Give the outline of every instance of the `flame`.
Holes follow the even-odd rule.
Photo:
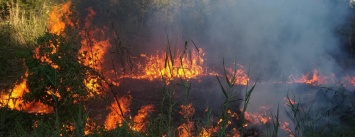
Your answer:
[[[195,110],[192,106],[192,104],[187,104],[189,105],[182,105],[179,107],[183,110],[179,111],[179,115],[180,113],[184,118],[189,120],[189,118],[191,118],[195,112]]]
[[[226,68],[226,70],[228,74],[227,74],[229,78],[230,79],[234,77],[235,79],[235,80],[234,84],[243,85],[247,85],[249,81],[250,78],[248,76],[245,72],[244,68],[243,66],[238,64],[238,66],[241,68],[239,69],[234,70],[230,68]]]
[[[59,35],[64,35],[64,33],[63,33],[66,26],[67,25],[74,27],[74,23],[71,21],[70,16],[72,13],[70,9],[71,5],[71,1],[68,1],[68,2],[64,4],[61,6],[55,6],[49,15],[48,21],[48,27],[47,25],[48,31],[49,33]],[[43,55],[40,54],[40,51],[41,45],[34,50],[34,57],[42,62],[45,62],[49,64],[54,68],[57,69],[58,67],[59,66],[54,63],[52,61],[49,57],[50,56],[49,54]],[[50,48],[52,48],[52,50],[50,54],[55,54],[57,51],[57,46],[59,45],[55,45],[53,41],[49,41],[50,45]]]
[[[159,79],[163,78],[168,80],[172,80],[175,78],[180,78],[188,80],[189,79],[195,79],[203,75],[205,71],[203,66],[204,60],[203,58],[204,54],[203,50],[200,47],[198,51],[194,50],[188,53],[186,52],[179,52],[174,56],[169,53],[164,53],[157,51],[156,55],[152,55],[148,56],[145,54],[141,54],[141,57],[145,59],[146,61],[145,65],[139,64],[137,69],[141,71],[136,74],[131,75],[123,77],[129,77],[137,79],[146,79],[150,80]]]
[[[103,29],[97,28],[93,28],[91,23],[94,18],[96,14],[96,12],[90,7],[86,10],[90,13],[86,16],[85,21],[85,27],[80,33],[80,34],[82,38],[81,45],[82,45],[79,51],[79,58],[82,62],[85,65],[95,69],[101,69],[101,64],[104,60],[104,56],[107,50],[111,45],[109,41],[111,39],[107,38],[103,38],[103,40],[99,40],[95,37],[102,36],[106,36],[105,31],[108,30],[105,26]]]
[[[270,107],[263,106],[259,108],[258,112],[255,113],[247,112],[244,113],[244,116],[246,120],[253,124],[265,124],[271,120],[271,117],[267,115],[267,111],[270,110]]]
[[[23,110],[30,113],[48,113],[52,112],[53,109],[51,107],[47,106],[40,102],[30,102],[26,104],[25,104],[23,99],[22,98],[22,97],[25,92],[29,92],[29,91],[26,84],[27,82],[28,72],[27,70],[22,80],[19,84],[15,85],[11,92],[8,94],[2,95],[0,99],[0,107],[7,107],[11,109],[22,110]]]
[[[285,102],[285,106],[289,106],[299,103],[295,101],[291,98],[284,97],[283,99]]]
[[[194,122],[193,122],[190,120],[194,113],[195,113],[195,109],[192,106],[192,104],[188,104],[186,105],[182,105],[180,106],[181,110],[180,112],[179,110],[179,114],[181,114],[184,118],[185,119],[187,120],[186,123],[184,123],[178,127],[179,135],[179,137],[187,137],[191,136],[191,132],[194,128]]]
[[[345,81],[344,79],[345,83],[346,84],[350,84],[351,86],[355,86],[355,77],[353,76],[346,76]]]
[[[204,128],[203,127],[199,136],[204,137],[209,137],[212,135],[207,131],[209,130],[207,130]]]
[[[108,28],[101,29],[97,28],[93,28],[91,23],[94,18],[96,14],[96,12],[90,7],[86,10],[90,13],[86,16],[85,21],[85,27],[80,33],[80,34],[82,38],[81,43],[81,47],[78,53],[79,62],[86,66],[98,71],[102,69],[101,65],[104,61],[104,56],[108,48],[111,47],[110,40],[109,38],[103,38],[103,40],[100,40],[95,37],[100,36],[106,36],[105,32]],[[101,88],[100,84],[98,82],[100,81],[98,77],[93,75],[89,72],[87,72],[87,76],[84,82],[87,88],[97,94],[101,94],[100,90]],[[91,97],[95,95],[91,93]]]
[[[88,117],[87,117],[85,126],[84,130],[84,134],[87,135],[88,135],[92,132],[91,131],[97,128],[97,126],[96,122],[95,122],[91,119]]]
[[[66,27],[66,25],[74,26],[74,23],[71,21],[70,16],[72,13],[70,9],[71,5],[71,1],[68,1],[68,2],[64,4],[61,6],[55,6],[52,11],[49,15],[48,24],[48,31],[53,34],[60,35],[61,35],[64,30]]]
[[[289,137],[294,137],[294,134],[293,136],[292,131],[289,127],[289,123],[287,122],[283,122],[281,125],[281,129],[285,131],[289,134]]]
[[[148,119],[147,120],[147,115],[153,111],[154,107],[153,105],[146,105],[148,106],[143,106],[138,112],[138,113],[133,119],[134,124],[133,127],[130,127],[135,131],[137,131],[142,132],[146,130]]]
[[[316,69],[314,69],[312,75],[306,74],[299,77],[293,77],[293,75],[290,75],[289,78],[293,83],[302,83],[312,85],[317,85],[326,84],[331,80],[335,79],[335,75],[329,76],[331,77],[322,76],[320,75],[318,70]]]
[[[266,124],[270,119],[271,121],[271,117],[267,116],[262,115],[264,114],[255,113],[245,112],[245,119],[254,124]]]
[[[48,113],[52,112],[52,108],[43,104],[39,102],[32,102],[25,104],[24,103],[22,99],[21,99],[15,103],[15,101],[11,98],[21,98],[24,93],[25,92],[29,92],[26,85],[27,81],[28,72],[26,72],[25,77],[22,82],[18,85],[16,85],[12,92],[10,96],[9,102],[7,102],[9,108],[20,110],[21,108],[24,110],[28,112],[39,113]],[[74,23],[70,20],[69,16],[73,13],[70,10],[71,3],[70,1],[60,6],[55,6],[49,15],[47,29],[48,27],[48,32],[54,34],[58,35],[62,35],[66,26],[66,25],[73,26],[74,26]],[[57,51],[57,45],[55,45],[53,41],[49,41],[50,46],[53,50],[49,54],[41,55],[40,52],[41,45],[37,47],[34,51],[34,57],[42,62],[45,62],[49,64],[55,69],[59,68],[59,66],[52,61],[49,56],[56,53]]]
[[[32,102],[25,104],[23,100],[22,101],[22,97],[25,92],[29,92],[26,85],[27,81],[28,74],[27,70],[24,77],[22,80],[22,82],[17,85],[13,88],[11,93],[8,95],[2,95],[0,100],[1,104],[0,106],[4,108],[4,103],[9,109],[23,110],[30,113],[48,113],[52,112],[53,108],[47,106],[40,102]],[[74,26],[74,25],[73,21],[72,23],[69,16],[73,13],[70,10],[71,3],[70,1],[60,6],[55,6],[52,11],[49,15],[47,29],[48,27],[48,32],[54,34],[59,35],[63,34],[66,25]],[[57,46],[53,44],[55,43],[53,41],[49,41],[50,46],[53,50],[49,54],[45,54],[45,55],[40,54],[40,50],[41,46],[38,46],[34,51],[34,57],[42,62],[45,62],[49,64],[54,68],[57,69],[59,66],[54,63],[53,62],[49,57],[51,53],[52,54],[55,54],[57,51]]]
[[[106,118],[105,123],[105,127],[107,130],[111,130],[117,127],[117,125],[120,126],[122,126],[122,122],[125,120],[124,117],[124,116],[130,112],[130,111],[129,107],[132,99],[132,97],[128,96],[130,97],[122,97],[118,99],[118,104],[116,101],[111,104],[109,108],[110,110],[110,112]]]

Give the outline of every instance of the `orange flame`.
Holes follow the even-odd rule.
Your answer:
[[[94,130],[97,126],[96,122],[95,122],[91,119],[88,117],[87,117],[85,126],[84,131],[84,133],[85,135],[89,135],[90,134],[92,130]]]
[[[289,127],[289,123],[287,122],[283,122],[281,125],[281,129],[285,131],[289,134],[288,136],[290,137],[294,137],[294,134],[293,136],[292,131]]]
[[[265,124],[271,120],[271,117],[267,115],[267,111],[271,108],[265,106],[261,106],[263,107],[260,107],[257,113],[245,112],[244,115],[246,120],[253,124]]]
[[[147,120],[147,115],[153,111],[154,107],[153,105],[146,105],[148,106],[143,106],[138,112],[138,113],[133,119],[134,124],[132,128],[132,129],[136,131],[143,132],[146,130],[148,119]]]
[[[110,38],[104,38],[103,40],[99,40],[95,37],[100,36],[105,36],[105,30],[107,30],[107,28],[102,29],[96,28],[92,28],[91,23],[94,18],[96,14],[96,12],[90,7],[86,10],[90,13],[86,16],[85,21],[85,29],[83,29],[80,33],[80,34],[82,38],[81,43],[81,47],[78,53],[79,62],[95,70],[101,70],[102,68],[101,64],[104,62],[104,56],[108,48],[112,46],[111,45],[109,39]],[[99,83],[99,79],[97,76],[93,76],[90,72],[87,72],[87,77],[84,81],[85,84],[88,89],[96,93],[97,94],[101,94],[100,89],[101,87]],[[91,96],[95,96],[92,93]]]
[[[264,114],[255,113],[245,112],[245,119],[254,124],[261,124],[259,123],[266,124],[270,119],[271,121],[271,117],[267,116],[262,115]]]
[[[60,35],[64,35],[63,33],[66,26],[67,25],[74,27],[74,23],[71,21],[70,16],[72,13],[70,9],[71,5],[71,3],[70,1],[60,6],[56,6],[54,7],[52,12],[49,15],[48,24],[47,29],[48,27],[48,32],[53,34]],[[41,62],[45,62],[49,64],[54,68],[57,69],[58,67],[59,66],[54,63],[53,63],[48,54],[46,55],[41,55],[39,50],[41,46],[38,46],[34,51],[35,55],[34,56],[35,58],[40,60]],[[52,50],[50,54],[55,54],[57,51],[57,46],[59,45],[55,45],[54,46],[53,41],[48,41],[50,42],[50,46],[52,49]]]
[[[47,106],[40,102],[32,102],[25,104],[23,99],[22,98],[22,97],[25,92],[29,92],[26,84],[27,83],[28,71],[26,71],[25,75],[22,79],[21,83],[20,83],[16,85],[15,86],[9,94],[2,95],[0,99],[0,107],[7,107],[11,109],[22,110],[23,110],[30,113],[48,113],[52,112],[53,109],[51,107]]]
[[[181,114],[187,121],[188,122],[184,123],[178,127],[179,135],[181,137],[187,137],[191,136],[191,131],[193,130],[194,126],[194,121],[193,123],[190,119],[193,115],[195,113],[195,109],[192,106],[192,104],[187,104],[189,105],[181,105],[180,108],[181,106],[181,111],[178,113]]]
[[[333,75],[329,77],[324,76],[320,76],[319,74],[319,71],[316,69],[314,69],[312,74],[310,77],[309,73],[305,75],[299,76],[301,77],[296,77],[296,78],[291,75],[290,77],[289,75],[289,78],[292,82],[297,83],[302,83],[312,85],[319,85],[328,83],[328,80],[330,80],[334,79],[335,76]]]
[[[49,15],[48,24],[47,29],[48,27],[48,32],[54,34],[58,35],[62,35],[66,26],[66,25],[73,26],[74,26],[74,24],[69,17],[72,13],[70,10],[71,3],[70,1],[60,6],[55,6],[52,11]],[[43,104],[39,102],[32,102],[24,105],[22,100],[15,103],[12,99],[11,100],[10,98],[8,104],[9,108],[14,108],[19,110],[21,108],[18,106],[22,106],[23,110],[29,112],[44,113],[48,113],[52,111],[52,108]],[[57,52],[57,45],[54,45],[53,41],[49,41],[50,45],[52,49],[51,53],[49,54],[41,55],[40,52],[41,45],[37,47],[34,51],[34,57],[42,62],[45,62],[49,64],[54,68],[57,69],[59,66],[53,62],[50,58],[50,54],[54,54]],[[26,77],[20,85],[16,85],[11,94],[11,98],[21,98],[24,92],[29,92],[26,86],[27,79],[28,73],[26,72],[25,78]]]
[[[106,36],[105,31],[105,30],[109,30],[105,27],[102,29],[97,28],[93,28],[91,23],[94,18],[96,14],[96,12],[90,7],[86,9],[89,13],[85,19],[85,27],[80,33],[82,39],[81,43],[82,45],[79,51],[79,59],[84,62],[81,62],[85,65],[95,69],[101,69],[101,65],[100,63],[104,62],[104,56],[107,50],[111,45],[109,41],[109,38],[103,38],[103,40],[99,40],[95,37],[99,37]]]
[[[110,108],[110,112],[106,118],[105,123],[105,127],[107,130],[111,130],[117,127],[117,125],[120,126],[122,126],[122,122],[125,120],[124,117],[124,116],[130,112],[130,111],[129,107],[132,99],[129,95],[129,97],[122,97],[118,99],[118,103],[116,101],[112,103]],[[119,103],[119,105],[117,104]]]
[[[52,108],[43,104],[39,102],[31,102],[26,104],[25,105],[23,99],[22,101],[22,97],[25,92],[29,92],[26,85],[27,81],[28,73],[27,71],[21,83],[15,86],[10,94],[11,95],[4,95],[2,96],[0,101],[3,107],[3,104],[6,104],[8,108],[12,109],[23,110],[32,113],[48,113],[52,112]],[[48,24],[47,29],[48,27],[48,32],[53,34],[60,35],[62,34],[64,30],[66,25],[74,26],[74,25],[73,21],[72,23],[69,16],[73,13],[70,10],[71,3],[70,1],[60,6],[55,6],[53,10],[49,15]],[[45,62],[49,64],[54,68],[56,69],[59,67],[49,58],[49,54],[43,55],[40,54],[40,47],[42,46],[38,46],[34,51],[34,58],[38,59],[42,62]],[[53,43],[53,41],[48,41],[50,42],[50,46],[52,49],[51,54],[55,54],[57,51],[57,47]]]
[[[197,51],[193,51],[188,53],[179,52],[174,56],[169,53],[161,53],[157,51],[156,55],[147,56],[146,54],[141,54],[141,57],[145,58],[147,62],[146,65],[138,64],[138,70],[142,70],[142,72],[138,72],[138,74],[133,76],[124,76],[139,79],[148,79],[150,80],[163,78],[168,80],[172,80],[175,78],[192,79],[198,78],[199,76],[204,75],[204,66],[203,68],[204,58],[203,60],[204,53],[201,48]]]
[[[72,13],[70,9],[71,5],[71,1],[68,1],[68,2],[59,7],[60,6],[55,6],[51,13],[49,14],[48,25],[48,31],[53,34],[60,35],[64,30],[66,26],[67,25],[74,26],[74,23],[71,21],[70,16]]]
[[[230,79],[234,77],[235,79],[235,80],[234,84],[243,85],[247,85],[247,82],[248,84],[250,78],[248,76],[245,72],[244,67],[238,64],[239,68],[240,67],[242,68],[234,70],[230,68],[226,68],[226,70],[228,74],[227,74]]]

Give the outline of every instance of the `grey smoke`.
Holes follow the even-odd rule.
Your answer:
[[[182,48],[185,40],[194,40],[199,47],[203,48],[206,53],[206,62],[212,69],[222,69],[222,60],[225,59],[227,63],[237,62],[250,70],[251,80],[276,81],[285,80],[284,76],[295,73],[304,74],[318,68],[322,74],[344,73],[339,61],[335,56],[345,56],[342,48],[342,43],[337,33],[337,29],[346,23],[349,11],[348,0],[189,0],[173,0],[161,5],[157,4],[163,0],[141,0],[137,1],[123,0],[99,1],[90,0],[80,2],[84,3],[78,8],[83,9],[89,5],[93,7],[98,13],[97,23],[108,25],[113,21],[119,34],[128,46],[136,52],[148,52],[155,53],[155,50],[165,50],[167,45],[168,41],[174,46]],[[305,97],[297,90],[307,90],[294,85],[258,85],[251,98],[250,110],[255,110],[261,105],[269,103],[274,109],[278,103],[283,104],[283,99],[290,88],[301,98]],[[138,6],[145,1],[148,6],[144,7]],[[138,10],[143,8],[145,12]],[[316,104],[320,106],[327,104]]]

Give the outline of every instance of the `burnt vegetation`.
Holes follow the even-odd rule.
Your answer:
[[[205,39],[211,24],[208,19],[218,8],[218,1],[200,1],[194,0],[190,2],[158,0],[113,0],[109,2],[74,1],[62,0],[51,2],[44,0],[0,0],[0,136],[184,136],[240,136],[244,137],[255,136],[350,136],[355,136],[355,99],[354,88],[355,78],[352,70],[355,66],[355,12],[351,8],[345,23],[339,23],[336,29],[332,30],[339,39],[342,52],[330,55],[338,60],[338,65],[350,74],[335,74],[346,77],[346,82],[323,83],[333,77],[321,77],[317,71],[297,77],[291,76],[276,82],[265,82],[265,76],[260,79],[254,75],[253,68],[244,67],[234,60],[224,56],[204,55],[217,49],[212,47],[203,48],[201,39]],[[278,87],[285,86],[290,89],[276,88],[271,91],[273,103],[279,97],[284,99],[268,106],[258,101],[270,97],[257,94],[258,90],[267,89],[271,86]],[[145,42],[146,39],[154,41],[157,37],[161,41],[154,43]],[[173,33],[183,33],[175,39]],[[274,65],[264,70],[273,69],[278,70]],[[149,47],[152,43],[159,46]],[[221,48],[220,51],[230,51]],[[160,36],[151,36],[156,33]],[[213,63],[217,59],[219,63]]]

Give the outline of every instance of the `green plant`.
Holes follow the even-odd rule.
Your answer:
[[[44,0],[36,1],[27,1],[25,2],[19,1],[10,0],[4,3],[7,7],[3,8],[8,10],[4,13],[9,13],[4,17],[7,23],[0,24],[0,27],[6,29],[6,25],[11,26],[11,38],[18,43],[25,46],[31,46],[33,47],[36,43],[36,39],[45,33],[47,22],[48,14],[52,7],[52,3]]]
[[[237,72],[237,70],[235,67],[231,77],[228,77],[228,76],[225,65],[224,60],[223,61],[224,77],[227,84],[228,89],[225,89],[218,76],[216,76],[217,79],[224,95],[226,99],[223,105],[222,112],[222,116],[218,132],[218,136],[225,136],[227,131],[226,131],[228,126],[228,122],[230,119],[230,115],[229,117],[228,111],[230,111],[230,104],[233,102],[238,101],[234,99],[235,97],[235,95],[231,95],[231,94],[237,78],[236,76]],[[244,99],[243,98],[244,103],[240,118],[240,122],[241,124],[239,128],[239,132],[242,137],[244,134],[244,128],[243,126],[245,122],[245,113],[247,109],[248,104],[251,96],[251,94],[254,89],[256,85],[256,82],[249,91],[247,87],[246,90],[246,91]]]

